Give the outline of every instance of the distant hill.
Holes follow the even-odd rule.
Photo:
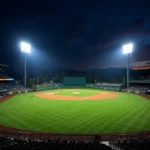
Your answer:
[[[87,82],[92,83],[96,82],[95,81],[95,80],[100,82],[104,81],[105,82],[122,82],[123,78],[123,75],[126,79],[126,69],[116,68],[101,69],[97,68],[92,68],[94,69],[89,69],[81,71],[70,69],[58,69],[46,70],[40,73],[39,76],[44,79],[49,81],[50,79],[55,78],[55,82],[61,82],[63,81],[63,77],[68,76],[85,76],[87,78]],[[150,78],[150,69],[148,70],[130,70],[130,79],[138,80],[139,79],[143,77],[144,79],[148,78],[148,75]]]
[[[29,76],[30,78],[34,78],[38,76],[40,77],[41,82],[49,82],[52,80],[54,80],[54,82],[63,82],[63,77],[70,76],[70,77],[74,76],[78,77],[80,76],[84,76],[87,78],[87,82],[90,83],[94,83],[95,81],[102,82],[114,82],[118,83],[122,82],[123,78],[123,75],[126,79],[126,69],[117,68],[113,68],[101,69],[97,68],[89,69],[81,71],[70,69],[57,68],[57,69],[48,69],[44,71],[30,75]],[[146,70],[130,70],[130,79],[133,80],[146,79],[149,77],[150,79],[150,69]],[[14,77],[16,76],[18,79],[20,74],[12,73],[11,76]],[[21,78],[23,77],[23,73],[20,77]]]

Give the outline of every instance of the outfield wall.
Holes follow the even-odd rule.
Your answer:
[[[87,85],[88,88],[92,88],[97,89],[106,90],[117,91],[121,91],[121,86],[107,86],[95,84],[91,84]]]
[[[119,91],[121,90],[121,86],[119,86],[116,84],[110,84],[110,86],[108,82],[108,84],[88,84],[87,86],[86,82],[86,78],[84,77],[64,77],[63,80],[63,84],[58,84],[56,83],[44,85],[36,85],[34,88],[35,91],[40,91],[53,89],[62,88],[93,88],[97,89],[106,90]]]
[[[68,86],[66,87],[71,86],[76,86],[74,87],[79,86],[79,87],[82,86],[80,87],[84,86],[82,87],[86,86],[86,78],[84,77],[64,77],[63,80],[63,86]]]
[[[43,86],[39,85],[34,87],[34,91],[40,91],[49,90],[63,88],[90,88],[104,90],[119,91],[121,90],[121,87],[115,86],[102,86],[94,84],[92,84],[84,86],[65,86],[62,84],[55,84],[53,85],[47,85]]]
[[[48,90],[59,89],[63,89],[61,88],[65,89],[70,88],[75,88],[73,89],[78,88],[87,88],[87,86],[63,86],[63,84],[58,84],[60,85],[55,84],[57,85],[45,86],[36,86],[34,87],[34,91],[41,91]]]
[[[34,86],[34,91],[39,91],[50,90],[55,89],[62,88],[62,84],[54,84],[52,85],[40,85]]]
[[[63,84],[59,83],[48,84],[38,85],[34,86],[34,91],[41,91],[54,89],[65,88],[87,88],[86,83],[86,78],[84,77],[64,77],[64,82]]]

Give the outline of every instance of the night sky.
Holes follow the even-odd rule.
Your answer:
[[[20,1],[16,0],[10,1],[5,0],[0,6],[0,64],[8,64],[13,71],[23,71],[24,56],[20,51],[20,42],[23,41],[29,42],[32,46],[32,52],[28,57],[28,71],[35,71],[39,69],[64,68],[80,69],[99,68],[109,68],[107,67],[121,68],[126,66],[126,56],[123,55],[121,50],[123,43],[134,42],[134,52],[130,57],[132,68],[137,69],[150,68],[150,4],[145,1],[138,2],[137,0],[129,1],[106,1],[102,2],[99,0],[62,0],[46,1],[32,0]]]

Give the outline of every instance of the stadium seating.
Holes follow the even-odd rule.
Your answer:
[[[6,89],[10,91],[15,91],[21,89],[22,89],[25,87],[17,83],[13,82],[0,82],[0,87],[4,89]]]
[[[0,146],[1,150],[113,150],[112,148],[103,144],[99,142],[93,141],[84,141],[82,140],[78,141],[74,141],[76,140],[71,141],[63,140],[65,141],[57,140],[44,140],[35,139],[37,140],[32,140],[28,138],[28,139],[15,138],[5,137],[0,137]]]
[[[0,72],[0,78],[5,79],[10,78],[10,77]]]
[[[4,90],[4,89],[1,85],[0,87],[0,91]]]
[[[88,84],[87,87],[92,88],[101,89],[102,90],[106,90],[119,91],[121,90],[122,84],[116,83],[107,83],[101,82],[103,83],[92,84]]]
[[[101,83],[97,83],[97,85],[104,86],[115,86],[119,87],[122,86],[122,83],[107,83],[103,82]]]
[[[110,142],[110,145],[114,146],[118,148],[123,148],[124,150],[128,149],[135,150],[135,149],[138,150],[150,150],[150,138],[146,138],[148,139],[136,139],[124,140],[126,139],[122,140],[118,140],[117,142]]]
[[[145,94],[148,89],[150,89],[150,87],[148,86],[130,86],[129,88],[125,89],[125,92],[131,92],[136,93]]]
[[[35,85],[34,88],[35,91],[39,91],[48,90],[62,88],[63,86],[63,84],[59,83],[54,83],[52,84],[47,84]]]
[[[0,96],[1,94],[2,93],[7,91],[7,89],[0,85]]]

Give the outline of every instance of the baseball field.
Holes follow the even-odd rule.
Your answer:
[[[119,92],[115,92],[93,89],[61,89],[57,90],[53,90],[38,92],[22,94],[17,95],[7,100],[0,103],[0,126],[24,130],[28,131],[43,132],[54,133],[77,134],[99,134],[122,133],[139,132],[150,131],[150,101],[143,97],[133,94],[123,93]]]

